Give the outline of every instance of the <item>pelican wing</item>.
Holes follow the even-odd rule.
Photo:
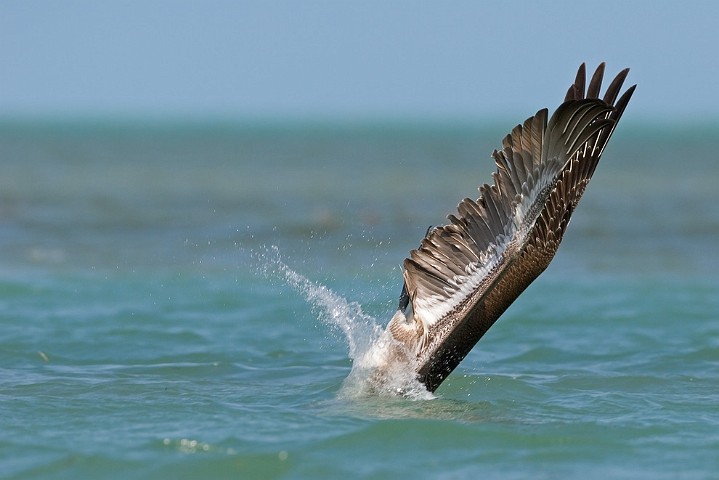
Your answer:
[[[557,250],[572,213],[581,197],[607,143],[633,92],[633,86],[616,100],[628,70],[622,71],[609,86],[603,99],[599,98],[604,68],[603,64],[598,67],[585,92],[585,67],[581,66],[564,102],[548,120],[548,111],[544,109],[517,126],[504,139],[502,149],[493,153],[497,168],[491,185],[481,185],[479,199],[466,198],[458,204],[457,213],[448,216],[449,224],[433,229],[404,262],[404,280],[413,310],[413,320],[420,337],[415,346],[419,367],[418,376],[433,391],[464,357],[511,303],[548,265]]]

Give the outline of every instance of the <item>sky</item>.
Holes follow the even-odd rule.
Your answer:
[[[601,61],[607,61],[607,76],[631,66],[629,83],[639,85],[626,117],[663,122],[693,122],[719,119],[719,2],[711,0],[674,2],[604,0],[600,2],[558,1],[433,1],[167,0],[109,1],[86,0],[3,0],[0,4],[0,117],[140,117],[185,118],[224,117],[244,119],[469,119],[526,117],[544,107],[557,107],[581,62],[586,62],[591,70]]]

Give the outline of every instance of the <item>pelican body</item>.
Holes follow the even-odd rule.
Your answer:
[[[415,368],[417,378],[431,392],[435,391],[509,306],[547,267],[556,253],[572,214],[595,170],[602,154],[636,87],[632,86],[619,96],[629,69],[621,70],[600,99],[604,63],[598,66],[585,91],[585,65],[581,65],[564,101],[548,120],[548,109],[541,110],[516,127],[504,138],[502,149],[492,152],[497,167],[492,183],[479,186],[479,199],[466,198],[459,203],[456,214],[448,215],[449,224],[429,230],[418,248],[403,263],[404,284],[399,307],[387,326],[387,331]]]

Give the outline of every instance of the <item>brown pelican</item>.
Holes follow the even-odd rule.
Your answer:
[[[603,62],[596,70],[585,91],[585,64],[581,65],[564,101],[548,120],[548,109],[540,110],[504,138],[502,149],[492,153],[498,169],[493,175],[493,184],[479,186],[480,197],[476,200],[466,198],[459,203],[456,214],[448,215],[449,224],[429,230],[419,246],[404,262],[404,283],[398,309],[389,323],[386,332],[392,339],[389,358],[413,365],[415,377],[433,393],[508,307],[549,264],[558,248],[570,219],[635,88],[631,87],[618,97],[629,69],[622,70],[610,84],[602,98],[600,92],[604,69]]]

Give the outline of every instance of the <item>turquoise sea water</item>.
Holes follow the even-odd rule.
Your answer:
[[[553,264],[504,315],[431,399],[356,398],[344,382],[351,370],[350,347],[367,340],[369,329],[387,322],[401,289],[400,263],[430,225],[439,225],[462,197],[475,196],[478,183],[489,181],[493,165],[488,155],[513,124],[439,125],[214,125],[24,124],[7,122],[0,127],[0,478],[408,478],[716,478],[719,471],[719,211],[716,199],[719,180],[719,127],[620,125],[578,210]]]

